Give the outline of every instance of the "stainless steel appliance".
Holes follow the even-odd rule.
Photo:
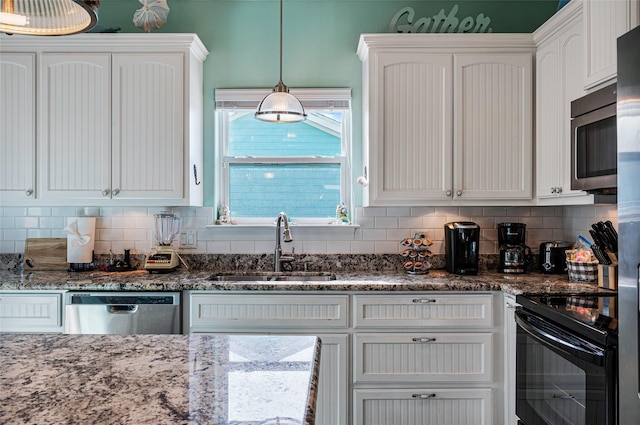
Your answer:
[[[620,425],[637,425],[640,417],[640,364],[639,351],[640,339],[639,280],[640,244],[640,50],[640,27],[637,27],[619,38],[617,47],[618,81],[617,116],[618,154],[618,231],[619,235],[618,260],[618,279],[620,322],[619,373],[620,407]]]
[[[591,192],[614,192],[617,185],[617,165],[616,146],[617,142],[616,129],[616,85],[615,83],[571,102],[572,159],[571,166],[571,189],[576,190],[583,190]]]
[[[530,248],[525,244],[526,236],[526,225],[523,223],[499,223],[497,226],[499,251],[499,264],[498,271],[502,273],[514,273],[512,274],[526,273],[532,257]]]
[[[68,334],[181,334],[180,309],[180,293],[161,292],[157,293],[151,292],[67,292],[65,296],[65,321],[64,332]]]
[[[617,425],[617,328],[616,307],[617,292],[604,290],[600,293],[587,295],[516,296],[516,302],[522,306],[516,309],[515,316],[517,328],[516,359],[516,413],[522,425]]]
[[[445,267],[448,272],[461,275],[478,275],[479,248],[479,240],[480,228],[476,223],[470,222],[451,222],[444,225],[445,237]]]
[[[175,270],[179,265],[179,255],[173,248],[172,243],[180,231],[181,225],[181,219],[174,214],[164,211],[158,214],[154,214],[156,247],[155,250],[148,255],[144,267],[150,273],[154,271],[159,272],[169,272]]]
[[[572,248],[572,244],[568,242],[558,241],[542,242],[539,247],[539,259],[538,263],[540,272],[547,274],[562,274],[567,273],[566,255],[565,251]]]

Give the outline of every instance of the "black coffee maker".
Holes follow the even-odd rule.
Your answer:
[[[499,247],[500,251],[500,258],[498,271],[502,273],[527,273],[527,268],[531,261],[531,252],[530,248],[526,246],[525,242],[526,232],[526,225],[522,223],[499,223],[497,226]]]
[[[479,240],[480,228],[476,223],[470,222],[451,222],[444,225],[445,235],[445,254],[446,270],[451,273],[462,275],[478,275],[479,246]]]

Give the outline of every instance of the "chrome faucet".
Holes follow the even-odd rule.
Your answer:
[[[284,271],[283,263],[291,263],[294,259],[293,252],[289,255],[283,255],[281,244],[281,236],[284,242],[290,242],[294,239],[292,239],[287,216],[284,212],[280,212],[276,220],[276,234],[275,257],[274,266],[275,272],[279,272]],[[282,231],[281,223],[284,223],[284,231]]]

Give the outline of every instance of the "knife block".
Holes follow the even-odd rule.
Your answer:
[[[598,286],[600,287],[617,291],[618,287],[618,269],[617,265],[598,265]]]

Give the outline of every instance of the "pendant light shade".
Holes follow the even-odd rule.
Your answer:
[[[98,20],[96,10],[99,6],[99,0],[0,0],[0,32],[11,34],[38,35],[46,36],[53,35],[68,35],[87,31],[95,26]]]
[[[280,78],[278,84],[274,87],[273,92],[265,97],[259,104],[254,117],[262,121],[281,123],[290,123],[303,121],[307,116],[301,103],[296,97],[289,93],[289,90],[282,80],[282,52],[283,0],[280,0]]]

